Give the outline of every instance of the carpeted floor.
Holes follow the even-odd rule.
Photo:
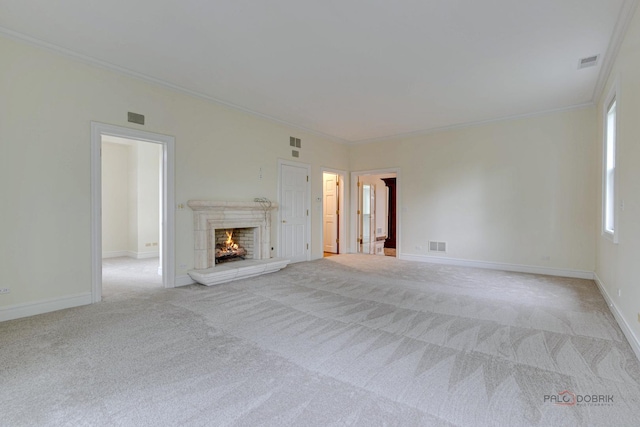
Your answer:
[[[174,289],[139,288],[107,298],[102,303],[8,322],[0,323],[0,424],[9,426],[90,425],[151,426],[174,425],[215,426],[229,425],[314,426],[336,425],[459,426],[637,426],[640,419],[640,365],[592,281],[413,263],[393,258],[361,255],[343,255],[292,265],[277,273],[209,288],[196,285]],[[576,395],[577,404],[560,406],[548,400],[566,390]],[[587,405],[585,396],[602,395],[607,402]]]
[[[142,289],[156,289],[163,288],[162,275],[158,275],[159,258],[137,259],[126,257],[119,257],[115,258],[107,258],[102,260],[102,293],[103,299],[108,299],[116,295],[134,294]]]

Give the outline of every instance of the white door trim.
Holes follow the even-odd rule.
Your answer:
[[[348,248],[347,246],[349,233],[345,227],[345,218],[347,217],[349,210],[346,195],[347,188],[347,178],[348,174],[347,171],[323,167],[321,167],[321,177],[325,173],[332,173],[338,175],[342,181],[340,186],[339,195],[339,204],[340,202],[339,211],[340,211],[338,225],[339,223],[339,244],[338,246],[340,255],[348,252]],[[321,235],[324,239],[324,218],[321,224]],[[321,193],[324,195],[324,188]]]
[[[282,257],[282,211],[280,207],[282,204],[281,196],[282,184],[281,180],[282,174],[282,166],[286,165],[303,168],[306,168],[308,179],[306,191],[307,193],[306,208],[309,209],[309,215],[307,216],[305,238],[309,246],[307,253],[307,261],[311,260],[312,245],[311,238],[311,218],[312,214],[311,205],[311,183],[312,179],[311,172],[311,165],[306,163],[291,161],[290,160],[278,159],[278,186],[277,190],[278,204],[277,250],[278,257]]]
[[[101,302],[102,292],[102,195],[101,189],[102,183],[101,153],[102,135],[107,135],[161,144],[163,151],[163,171],[162,176],[163,184],[163,208],[162,229],[163,233],[162,256],[163,286],[167,288],[174,288],[175,280],[175,192],[174,176],[175,164],[175,137],[96,122],[91,122],[91,255],[92,277],[92,303]]]
[[[357,253],[357,217],[358,191],[357,186],[358,176],[369,175],[379,175],[392,173],[396,173],[396,257],[400,256],[401,241],[402,207],[401,187],[402,185],[400,168],[389,168],[385,169],[355,171],[351,172],[351,197],[350,228],[350,235],[349,242],[350,244],[349,253]]]

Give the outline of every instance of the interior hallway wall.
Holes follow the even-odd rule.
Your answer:
[[[129,248],[129,175],[130,147],[122,144],[103,142],[102,147],[102,246],[103,258],[126,256]]]
[[[134,258],[146,258],[159,256],[160,222],[160,158],[162,151],[160,144],[136,141],[132,141],[128,144],[107,142],[102,143],[102,243],[103,258],[126,256]]]

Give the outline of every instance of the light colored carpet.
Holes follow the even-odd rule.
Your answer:
[[[108,299],[117,295],[123,296],[138,292],[142,289],[156,289],[163,288],[162,276],[158,274],[159,258],[137,259],[126,257],[118,257],[116,258],[107,258],[102,260],[102,293],[103,299]]]
[[[384,256],[341,255],[289,266],[281,272],[209,288],[193,286],[167,290],[141,288],[125,297],[115,296],[99,304],[0,323],[0,424],[9,426],[84,425],[156,426],[167,425],[220,426],[224,425],[321,426],[329,425],[476,426],[637,426],[640,419],[640,366],[592,281],[413,263]],[[544,395],[554,395],[565,390],[581,395],[612,395],[613,402],[605,406],[582,405],[560,406],[544,401]]]

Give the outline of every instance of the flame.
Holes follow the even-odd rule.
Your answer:
[[[225,243],[227,250],[236,250],[240,247],[232,240],[233,233],[233,229],[232,231],[226,231],[227,239]]]

